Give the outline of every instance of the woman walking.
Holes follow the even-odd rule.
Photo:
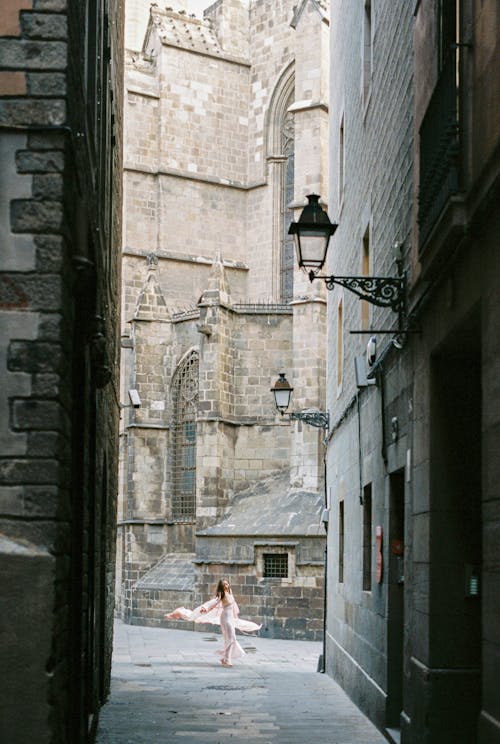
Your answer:
[[[167,620],[179,619],[203,623],[217,624],[221,626],[224,645],[222,650],[217,652],[221,657],[221,664],[226,667],[232,667],[232,659],[244,656],[245,652],[236,639],[236,628],[244,633],[253,632],[260,629],[261,625],[239,618],[239,608],[233,595],[229,581],[221,578],[218,583],[215,597],[193,610],[189,610],[183,607],[179,607],[171,613],[164,615]]]

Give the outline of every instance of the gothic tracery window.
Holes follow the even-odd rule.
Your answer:
[[[173,385],[173,475],[172,518],[177,521],[194,521],[196,510],[196,416],[199,386],[199,358],[197,352],[192,352],[181,364],[175,374]]]
[[[287,112],[284,117],[281,134],[282,142],[282,152],[286,159],[284,163],[282,174],[281,199],[281,275],[281,300],[287,303],[293,299],[294,237],[288,234],[288,229],[293,219],[293,211],[290,207],[294,198],[294,123],[293,114]]]

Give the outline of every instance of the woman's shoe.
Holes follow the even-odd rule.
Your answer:
[[[221,662],[222,665],[227,667],[231,667],[233,666],[232,663],[231,663],[224,659],[222,659]]]

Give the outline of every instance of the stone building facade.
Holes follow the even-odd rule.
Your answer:
[[[0,555],[2,579],[0,594],[0,740],[9,744],[42,743],[80,744],[91,740],[99,709],[109,690],[114,590],[114,563],[118,461],[119,265],[118,243],[121,233],[121,130],[122,122],[123,8],[119,1],[68,3],[63,0],[5,0],[0,16],[0,479]]]
[[[118,610],[127,623],[163,624],[163,613],[179,605],[194,606],[211,594],[219,577],[229,576],[244,615],[264,624],[261,633],[276,637],[323,638],[324,527],[321,522],[324,494],[322,431],[277,415],[270,388],[283,370],[295,387],[294,409],[325,408],[326,304],[322,291],[312,291],[295,268],[288,226],[306,193],[317,191],[327,197],[328,57],[328,18],[324,2],[218,0],[199,19],[181,7],[175,10],[152,6],[141,49],[128,49],[126,69],[123,278],[122,397],[131,389],[138,392],[142,406],[125,410],[123,416],[117,583]],[[130,18],[140,18],[140,4],[130,3]]]
[[[500,742],[500,714],[498,694],[499,615],[498,466],[499,276],[499,180],[498,41],[492,33],[499,10],[493,2],[394,3],[389,0],[368,0],[364,3],[331,2],[331,114],[330,217],[340,224],[332,242],[328,274],[398,276],[398,263],[407,276],[406,312],[401,314],[361,302],[339,285],[330,293],[327,403],[332,415],[327,472],[330,500],[326,669],[391,740],[407,744],[443,742],[466,744]],[[368,338],[375,335],[377,343],[371,366],[366,362]]]

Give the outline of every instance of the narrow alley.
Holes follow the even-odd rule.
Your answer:
[[[247,653],[243,660],[237,660],[231,669],[221,667],[215,652],[221,643],[218,634],[131,626],[116,620],[113,660],[111,694],[101,711],[96,744],[142,744],[180,742],[184,744],[223,744],[230,741],[251,744],[381,744],[386,740],[329,676],[316,672],[322,644],[316,642],[277,640],[248,636],[239,638]]]

